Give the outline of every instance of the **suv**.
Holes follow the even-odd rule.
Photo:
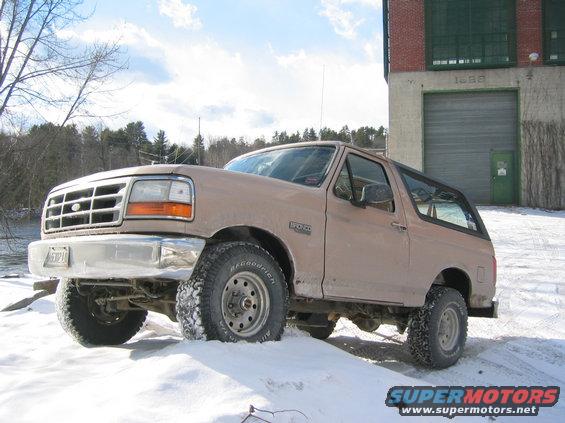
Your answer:
[[[496,317],[495,287],[496,265],[493,247],[480,216],[469,200],[458,190],[390,160],[341,142],[310,142],[269,148],[240,156],[221,169],[180,165],[161,165],[122,169],[95,174],[60,185],[49,192],[42,217],[42,239],[29,245],[29,269],[34,274],[61,278],[56,294],[58,317],[65,330],[83,345],[113,345],[127,342],[141,327],[149,310],[161,313],[178,322],[186,339],[259,342],[279,340],[288,319],[318,339],[328,338],[340,317],[348,318],[360,328],[371,333],[382,324],[394,324],[401,333],[408,329],[407,343],[414,358],[423,365],[440,368],[454,364],[462,354],[466,338],[468,316]]]

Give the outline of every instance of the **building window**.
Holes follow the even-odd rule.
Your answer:
[[[515,20],[515,0],[426,0],[426,55],[428,68],[435,69],[469,68],[510,66],[516,63]]]
[[[544,58],[546,63],[565,64],[565,0],[545,0],[544,5]]]

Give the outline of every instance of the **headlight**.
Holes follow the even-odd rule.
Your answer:
[[[127,210],[127,216],[134,217],[167,217],[189,219],[193,218],[193,191],[192,186],[188,181],[180,180],[156,179],[143,179],[135,182],[130,193]]]

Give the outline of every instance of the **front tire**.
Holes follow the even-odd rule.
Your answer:
[[[439,286],[432,286],[426,297],[426,301],[423,307],[414,312],[410,319],[408,337],[407,341],[411,354],[416,361],[427,367],[440,369],[448,367],[456,363],[462,355],[467,335],[467,309],[464,299],[458,291],[451,288]]]
[[[64,330],[83,346],[120,345],[132,338],[141,328],[147,316],[147,310],[119,311],[107,311],[104,306],[97,303],[96,299],[110,294],[107,288],[99,287],[94,287],[82,296],[79,292],[74,281],[70,279],[62,279],[58,285],[56,293],[56,306],[58,319]]]
[[[179,283],[177,295],[177,316],[183,335],[186,339],[209,340],[219,340],[225,342],[235,342],[244,340],[250,342],[262,342],[280,339],[284,330],[288,305],[288,291],[284,275],[277,262],[266,250],[255,244],[240,242],[230,242],[210,246],[204,251],[190,280]]]

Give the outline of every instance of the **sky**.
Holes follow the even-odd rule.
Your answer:
[[[92,13],[88,20],[66,30],[65,35],[84,42],[119,39],[130,66],[112,82],[119,89],[109,101],[93,104],[93,111],[100,115],[119,115],[105,118],[103,123],[115,129],[132,120],[143,120],[150,137],[163,128],[171,142],[190,143],[197,133],[199,116],[203,136],[242,136],[249,140],[262,136],[269,140],[275,130],[297,131],[309,127],[319,128],[322,102],[322,80],[324,79],[322,125],[339,130],[345,123],[351,127],[388,125],[388,95],[382,67],[382,13],[381,0],[123,0],[86,0],[82,7],[85,13]]]

